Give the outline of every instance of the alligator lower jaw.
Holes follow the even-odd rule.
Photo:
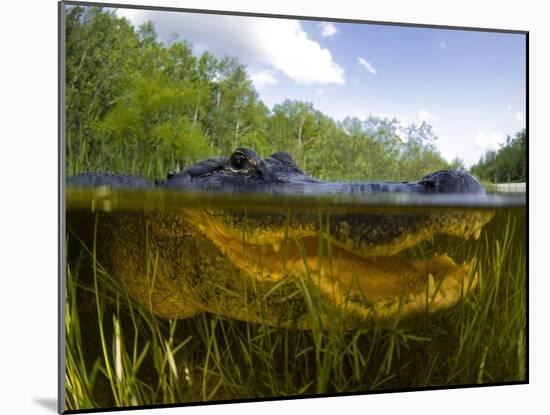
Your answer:
[[[409,265],[417,271],[423,284],[408,291],[405,286],[401,293],[371,299],[356,295],[362,290],[344,289],[342,306],[364,317],[378,319],[386,319],[409,315],[420,312],[432,312],[452,307],[468,294],[477,286],[478,274],[474,272],[475,259],[458,266],[447,254],[441,254],[429,260],[407,260]],[[394,261],[395,257],[385,257],[381,260],[388,263]],[[369,278],[363,284],[369,284]],[[350,297],[349,293],[353,293],[354,297]]]
[[[364,257],[335,245],[330,246],[325,239],[311,238],[300,238],[276,246],[251,244],[213,232],[208,235],[219,248],[248,278],[275,284],[285,279],[305,277],[320,291],[327,302],[346,312],[357,314],[361,318],[372,318],[376,319],[393,318],[425,311],[431,312],[453,306],[476,286],[477,279],[473,272],[475,260],[458,265],[446,254],[437,255],[430,260],[413,260],[397,255],[373,257]]]

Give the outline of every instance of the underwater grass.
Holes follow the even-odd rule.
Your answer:
[[[315,290],[311,290],[309,276],[305,275],[296,282],[294,288],[302,293],[315,323],[310,331],[286,329],[228,319],[205,313],[183,320],[170,320],[155,317],[147,307],[137,306],[123,287],[111,276],[97,259],[96,246],[84,247],[67,265],[66,329],[66,409],[140,405],[321,394],[526,381],[526,264],[525,209],[500,209],[475,243],[445,236],[438,236],[408,251],[407,255],[419,258],[431,257],[437,252],[448,252],[458,263],[475,257],[479,283],[473,294],[450,310],[436,313],[420,313],[413,317],[372,324],[353,331],[345,331],[337,325],[323,325],[318,311],[323,305]],[[155,276],[155,258],[151,258],[147,277],[153,284]],[[320,255],[331,255],[330,244]]]

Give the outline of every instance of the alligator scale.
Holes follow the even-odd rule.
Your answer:
[[[317,324],[337,323],[350,328],[363,325],[371,319],[385,319],[408,315],[425,310],[433,311],[453,306],[476,286],[475,257],[459,265],[443,251],[430,258],[412,259],[402,253],[440,233],[462,238],[479,238],[482,227],[492,219],[494,212],[486,209],[360,210],[324,210],[274,206],[273,201],[289,195],[329,195],[338,194],[365,195],[384,193],[455,194],[477,194],[485,192],[480,184],[469,174],[449,170],[439,171],[414,182],[327,182],[306,176],[286,153],[277,153],[263,160],[251,149],[237,148],[231,156],[208,159],[153,184],[136,177],[109,173],[82,173],[68,179],[68,229],[80,242],[98,245],[97,259],[103,268],[123,285],[134,299],[161,317],[184,318],[206,311],[231,318],[280,326],[308,329]],[[239,202],[224,206],[204,204],[170,204],[169,208],[159,202],[202,194],[217,194],[234,201],[252,194],[271,196],[271,205],[250,208]],[[79,192],[89,195],[84,209],[69,200]],[[125,205],[116,205],[117,198],[131,201]],[[131,203],[148,198],[156,203]]]

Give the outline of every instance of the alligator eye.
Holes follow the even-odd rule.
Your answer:
[[[245,169],[249,167],[250,163],[248,159],[243,153],[239,152],[234,152],[236,153],[233,153],[230,160],[231,166],[232,169],[237,170],[241,170]]]

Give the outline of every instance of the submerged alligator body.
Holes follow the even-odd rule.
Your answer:
[[[385,319],[426,310],[432,311],[452,306],[476,286],[475,258],[458,265],[445,252],[428,259],[410,259],[398,254],[438,234],[478,239],[483,226],[492,219],[494,212],[483,209],[428,209],[409,211],[325,211],[301,209],[291,210],[277,207],[256,209],[242,207],[184,206],[167,209],[149,209],[141,208],[98,211],[95,220],[80,220],[92,214],[68,207],[68,225],[73,234],[85,233],[82,223],[93,224],[96,239],[102,247],[104,265],[110,274],[122,282],[133,298],[159,315],[171,318],[184,318],[206,311],[237,319],[287,327],[310,328],[314,325],[336,323],[350,328],[362,325],[370,319]],[[277,153],[263,160],[250,149],[239,148],[228,158],[213,158],[199,163],[153,184],[137,177],[105,173],[84,173],[68,178],[68,189],[90,188],[94,199],[100,192],[102,199],[121,191],[134,193],[186,191],[286,194],[327,194],[338,193],[368,195],[374,193],[476,194],[484,191],[475,178],[465,173],[448,170],[436,172],[412,183],[328,182],[306,176],[286,153]]]

